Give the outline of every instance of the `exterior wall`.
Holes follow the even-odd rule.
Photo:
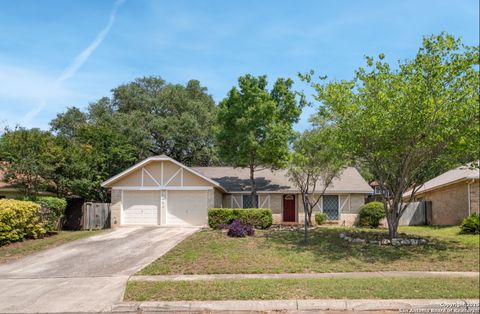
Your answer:
[[[219,191],[219,190],[215,188],[213,191],[214,193],[214,202],[213,207],[218,208],[224,207],[223,204],[223,193]]]
[[[470,213],[480,213],[480,183],[479,179],[474,181],[476,182],[470,183]]]
[[[212,208],[215,207],[215,191],[213,190],[208,190],[207,193],[207,211],[208,209],[208,208]]]
[[[283,198],[283,194],[270,194],[270,207],[272,211],[273,222],[274,224],[278,224],[282,223],[283,211],[283,204],[282,202]]]
[[[423,193],[416,196],[416,200],[431,201],[432,203],[432,224],[437,225],[451,225],[460,224],[463,219],[468,216],[468,185],[465,181],[455,184]],[[471,194],[473,189],[471,184]]]
[[[121,208],[121,199],[122,191],[120,190],[112,190],[111,193],[111,207],[110,205],[111,211],[111,228],[115,228],[119,226],[121,222],[120,220]]]

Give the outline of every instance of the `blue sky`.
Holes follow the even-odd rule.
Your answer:
[[[9,1],[0,0],[0,127],[20,125],[47,129],[50,120],[70,106],[84,107],[103,96],[109,96],[111,88],[144,75],[159,75],[169,82],[184,83],[191,79],[199,79],[217,101],[221,100],[241,75],[248,73],[257,75],[266,74],[272,82],[277,77],[296,77],[297,73],[312,69],[331,78],[344,79],[351,78],[355,69],[364,64],[363,56],[384,53],[390,62],[414,57],[424,35],[445,31],[462,38],[469,45],[479,45],[479,0],[427,0],[395,1],[313,0],[309,1],[251,0],[234,1],[214,0],[165,1],[161,0],[84,0],[80,1],[34,0]],[[307,108],[296,128],[302,130],[308,126],[308,117],[316,108]],[[304,90],[303,84],[297,83],[296,88]]]

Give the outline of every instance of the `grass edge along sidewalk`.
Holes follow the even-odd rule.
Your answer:
[[[450,277],[446,278],[430,277],[405,277],[383,278],[349,278],[295,279],[246,279],[224,280],[194,281],[128,281],[124,297],[124,301],[187,301],[228,300],[263,300],[314,299],[467,299],[480,297],[478,287],[480,283],[478,277]]]

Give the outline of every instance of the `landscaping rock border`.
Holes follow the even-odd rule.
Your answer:
[[[377,233],[361,233],[357,232],[347,233],[343,232],[339,234],[341,239],[352,243],[357,243],[379,245],[392,245],[397,246],[402,245],[411,246],[424,245],[428,243],[427,239],[422,238],[414,237],[403,234],[401,234],[401,237],[394,238],[390,240],[387,234]]]

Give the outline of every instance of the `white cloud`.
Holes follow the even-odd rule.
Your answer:
[[[47,102],[50,98],[50,93],[54,93],[58,91],[64,82],[73,76],[77,71],[87,60],[90,56],[106,37],[110,31],[113,25],[118,8],[126,1],[124,0],[117,0],[114,4],[107,23],[105,27],[99,32],[94,40],[78,55],[75,58],[54,81],[54,83],[44,90],[48,93],[42,97],[38,105],[26,114],[22,121],[22,124],[29,124],[33,118],[34,118],[44,109],[47,104]]]

